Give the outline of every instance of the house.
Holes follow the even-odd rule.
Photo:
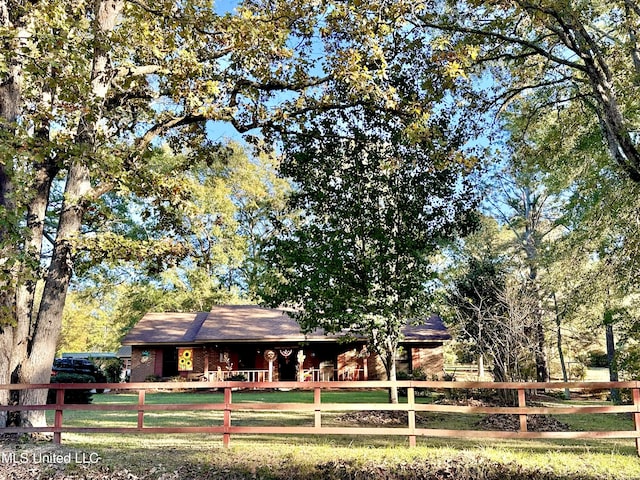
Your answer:
[[[364,338],[347,342],[339,336],[325,334],[320,331],[303,335],[297,322],[283,310],[265,308],[253,305],[215,306],[210,312],[188,313],[147,313],[124,338],[122,344],[131,347],[131,382],[141,382],[151,377],[162,378],[181,376],[186,379],[218,380],[241,379],[252,381],[277,381],[312,380],[316,381],[385,379],[384,367],[376,355],[368,351]],[[400,369],[413,370],[420,367],[429,374],[441,374],[443,369],[442,344],[451,338],[439,316],[430,316],[422,325],[408,326],[404,329],[404,338],[401,345]]]

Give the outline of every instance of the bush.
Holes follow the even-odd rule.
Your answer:
[[[421,368],[417,368],[413,370],[412,375],[413,380],[426,381],[427,379],[427,375],[425,371]]]
[[[51,377],[51,384],[62,383],[94,383],[94,378],[89,375],[61,372]],[[64,399],[65,403],[76,404],[88,404],[92,402],[92,394],[90,389],[74,389],[72,390],[65,390],[65,395]],[[56,400],[56,389],[50,389],[48,394],[47,403],[53,404]]]
[[[588,352],[588,356],[585,363],[588,367],[599,368],[605,368],[609,367],[609,362],[608,357],[606,352],[601,350],[592,350]]]
[[[399,381],[408,380],[412,380],[423,381],[427,380],[427,375],[425,371],[420,368],[415,368],[411,374],[405,371],[398,371],[396,374],[396,379]],[[429,389],[423,388],[415,388],[414,391],[415,395],[419,397],[421,396],[424,397],[428,396],[430,393]],[[407,388],[398,388],[398,395],[401,397],[407,397]]]
[[[110,359],[99,360],[100,367],[105,375],[107,383],[120,383],[123,367],[123,363],[121,359],[117,358],[108,358]]]
[[[640,378],[640,344],[635,341],[631,340],[619,350],[616,360],[618,369],[621,379],[628,380],[634,380]]]

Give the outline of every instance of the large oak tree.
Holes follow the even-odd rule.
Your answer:
[[[229,123],[242,133],[317,108],[340,108],[324,88],[338,77],[348,77],[355,90],[383,98],[386,92],[366,86],[378,75],[384,75],[385,62],[376,61],[378,40],[402,18],[404,2],[359,4],[358,9],[348,2],[244,1],[232,12],[216,13],[214,2],[207,0],[168,1],[122,0],[0,0],[0,8],[0,258],[0,383],[47,383],[59,333],[66,294],[73,272],[76,253],[92,236],[85,224],[95,204],[105,195],[136,193],[171,199],[174,194],[172,180],[147,167],[151,147],[164,140],[176,151],[200,159],[208,155],[207,127],[213,121]],[[157,239],[154,245],[144,244],[137,253],[133,244],[119,250],[133,257],[181,253],[171,239]],[[45,402],[45,391],[21,391],[19,401],[28,405]],[[24,424],[38,425],[45,421],[41,411],[22,414]],[[0,404],[9,404],[8,391],[1,390]],[[36,283],[43,282],[42,296],[36,296]]]

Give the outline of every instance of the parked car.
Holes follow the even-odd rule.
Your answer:
[[[88,360],[71,358],[59,358],[54,360],[51,376],[54,377],[59,373],[68,373],[89,376],[93,378],[93,382],[98,383],[107,383],[107,378],[101,369]]]

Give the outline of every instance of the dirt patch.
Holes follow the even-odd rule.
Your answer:
[[[408,412],[402,411],[372,410],[374,411],[364,411],[350,412],[336,417],[336,421],[356,425],[397,426],[408,426]],[[475,424],[475,427],[482,430],[516,431],[520,430],[520,419],[518,415],[500,414],[491,414]],[[528,415],[527,420],[527,431],[546,432],[561,432],[570,430],[568,424],[562,422],[551,416],[545,415]],[[491,402],[480,399],[440,399],[437,404],[468,406],[477,407],[496,406]],[[428,413],[416,412],[416,426],[422,427],[428,425],[429,421]]]
[[[460,399],[446,398],[442,398],[433,403],[443,405],[466,406],[482,407],[487,406],[497,406],[496,402],[479,399],[475,399],[473,397],[469,398]]]
[[[350,412],[336,417],[336,420],[340,422],[352,424],[394,425],[408,425],[408,412],[398,411],[372,410],[374,411],[366,411]],[[426,424],[426,420],[421,418],[419,414],[416,414],[416,425]]]
[[[520,420],[518,415],[495,414],[488,416],[475,425],[484,430],[517,431],[520,429]],[[527,427],[528,431],[543,432],[561,432],[570,430],[569,426],[553,417],[545,415],[529,415],[527,418]]]

